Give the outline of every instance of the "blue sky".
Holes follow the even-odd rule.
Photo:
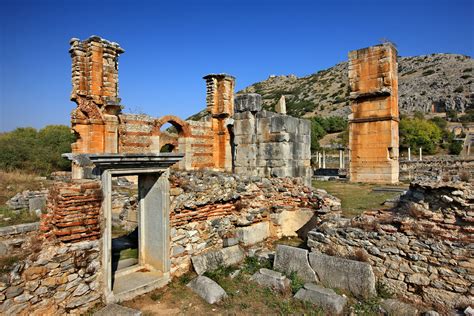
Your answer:
[[[71,88],[69,41],[71,37],[86,38],[94,34],[119,43],[127,51],[120,57],[119,68],[120,97],[127,111],[146,113],[158,117],[170,113],[186,118],[205,107],[205,85],[202,76],[215,72],[224,72],[235,75],[237,91],[272,74],[304,76],[346,60],[348,51],[376,44],[384,37],[396,43],[401,56],[407,56],[436,53],[456,53],[474,56],[474,0],[338,1],[297,0],[249,1],[170,1],[101,1],[97,0],[67,1],[44,1],[0,0],[0,131],[7,131],[22,126],[42,127],[49,124],[69,124],[70,111],[76,106],[69,99]]]

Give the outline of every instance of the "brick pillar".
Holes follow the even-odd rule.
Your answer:
[[[232,159],[231,136],[227,124],[227,119],[233,116],[234,112],[234,96],[235,78],[226,74],[210,74],[202,78],[206,80],[207,97],[206,98],[207,108],[212,117],[213,143],[213,161],[215,169],[223,171],[232,171]]]
[[[77,103],[77,107],[72,113],[71,118],[72,128],[78,139],[72,146],[72,153],[118,153],[117,127],[118,121],[117,116],[122,108],[119,104],[120,100],[118,96],[118,56],[125,51],[119,45],[96,36],[92,36],[84,41],[74,38],[70,40],[71,47],[69,51],[72,59],[72,87],[71,100]]]
[[[398,99],[397,51],[393,45],[387,43],[349,52],[349,74],[350,96],[352,113],[349,117],[350,180],[354,182],[398,183],[399,169],[399,143],[398,126],[399,122]]]

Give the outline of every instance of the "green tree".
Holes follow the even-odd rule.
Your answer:
[[[311,150],[312,152],[317,151],[321,149],[319,142],[320,139],[326,135],[326,132],[322,125],[314,118],[312,119],[311,120]]]
[[[69,169],[70,165],[69,161],[61,157],[61,153],[70,152],[70,144],[74,141],[74,137],[68,126],[54,125],[49,125],[39,131],[33,128],[18,128],[10,132],[4,133],[0,135],[0,169],[5,170],[13,170],[17,169],[47,175],[52,171]]]
[[[421,147],[426,154],[432,154],[436,153],[439,144],[442,138],[442,129],[437,126],[434,122],[429,121],[418,118],[413,118],[411,119],[407,118],[401,120],[399,125],[400,141],[401,145],[406,148],[410,147],[414,149]]]

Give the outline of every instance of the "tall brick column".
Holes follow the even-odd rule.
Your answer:
[[[212,117],[213,145],[213,154],[214,168],[223,171],[232,171],[232,159],[231,136],[227,124],[227,119],[232,117],[234,113],[234,97],[235,77],[225,74],[210,74],[202,78],[206,80],[207,97],[206,95],[207,110],[211,113]]]
[[[71,100],[77,103],[77,107],[71,114],[72,129],[76,133],[77,141],[72,146],[72,153],[117,153],[118,149],[117,139],[118,125],[118,115],[121,109],[118,96],[118,56],[125,51],[119,45],[96,36],[92,36],[84,41],[74,38],[70,40],[71,47],[69,51],[72,59],[72,87]]]
[[[393,44],[387,43],[349,52],[349,74],[350,96],[352,112],[349,118],[350,180],[355,182],[398,183],[399,169],[399,140],[398,127],[399,123],[398,98],[397,51]]]

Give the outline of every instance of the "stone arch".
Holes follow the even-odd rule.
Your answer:
[[[165,115],[155,121],[155,125],[154,134],[159,136],[161,133],[160,129],[164,124],[169,123],[175,127],[178,131],[179,138],[180,137],[189,137],[191,134],[191,132],[189,124],[185,121],[173,115]]]
[[[168,143],[170,142],[163,144],[160,149],[160,153],[162,153],[175,152],[178,148],[178,144],[176,143]]]

